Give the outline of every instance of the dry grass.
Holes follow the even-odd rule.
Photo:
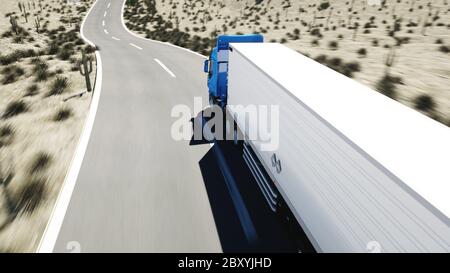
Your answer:
[[[81,57],[81,49],[86,47],[78,34],[79,27],[86,10],[94,0],[81,0],[82,6],[69,5],[63,0],[42,0],[42,12],[38,5],[39,1],[35,0],[36,8],[32,5],[29,11],[27,0],[28,24],[20,13],[17,0],[2,0],[0,7],[0,73],[0,157],[0,222],[0,249],[9,252],[31,252],[35,251],[46,225],[69,166],[83,126],[91,98],[90,94],[63,102],[64,97],[86,90],[84,78],[78,71],[72,69],[73,63]],[[17,23],[22,30],[17,34],[11,29],[10,16],[17,16]],[[39,14],[41,26],[38,33],[34,23]],[[93,83],[96,74],[92,73]]]
[[[310,0],[301,1],[289,0],[194,0],[190,1],[178,0],[132,0],[125,11],[126,25],[135,32],[147,37],[171,42],[206,55],[214,43],[214,39],[218,34],[263,33],[267,41],[280,42],[314,59],[324,55],[328,59],[340,59],[344,63],[359,63],[360,71],[352,74],[355,80],[374,88],[391,84],[395,85],[395,99],[413,108],[417,107],[416,99],[423,95],[432,96],[435,108],[423,113],[446,124],[450,124],[450,61],[450,1],[442,0],[387,0],[385,6],[369,6],[367,0],[346,1]],[[389,78],[402,77],[402,83],[379,84],[387,78],[385,60],[392,48],[396,48],[395,62],[389,69]]]

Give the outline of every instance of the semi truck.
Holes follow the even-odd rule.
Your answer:
[[[450,252],[450,128],[355,81],[279,43],[265,43],[261,34],[247,35],[220,35],[209,59],[203,63],[207,74],[210,103],[217,105],[234,120],[238,134],[243,136],[240,146],[242,155],[269,207],[275,213],[280,213],[285,207],[306,236],[314,251],[321,252]],[[246,116],[245,107],[250,105],[277,105],[279,110],[278,129],[278,144],[275,150],[263,149],[261,140],[249,137],[249,130],[260,125]]]

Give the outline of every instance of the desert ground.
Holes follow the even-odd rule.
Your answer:
[[[125,13],[126,25],[133,31],[148,38],[170,42],[190,49],[208,56],[217,34],[233,34],[262,33],[268,42],[279,42],[344,74],[408,106],[417,110],[450,127],[450,5],[448,0],[258,0],[128,0]]]
[[[70,3],[65,0],[32,0],[26,1],[2,0],[0,7],[0,252],[32,252],[36,250],[71,162],[89,107],[92,93],[85,93],[81,96],[72,96],[86,91],[85,78],[80,73],[78,64],[81,58],[81,50],[84,49],[88,57],[93,63],[90,79],[94,85],[96,71],[94,50],[81,39],[79,31],[82,20],[93,0],[88,0]]]

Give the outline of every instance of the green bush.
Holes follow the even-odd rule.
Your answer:
[[[23,68],[18,65],[14,64],[15,65],[9,65],[4,68],[1,71],[2,76],[3,74],[2,84],[9,84],[14,82],[18,80],[19,77],[25,74],[25,72]]]
[[[28,87],[26,91],[26,95],[24,96],[33,96],[37,94],[39,90],[39,88],[37,84],[32,84],[32,85]]]
[[[364,57],[367,56],[367,50],[364,48],[360,48],[357,52],[357,53],[360,57]]]
[[[14,101],[8,104],[2,116],[3,119],[6,119],[15,116],[28,110],[28,107],[26,103],[20,100],[18,101]]]
[[[318,9],[319,11],[328,9],[330,7],[330,3],[328,2],[322,2],[318,7]]]
[[[397,95],[397,89],[395,84],[396,82],[395,78],[387,74],[386,74],[377,82],[376,86],[376,90],[377,90],[381,93],[393,99],[396,99]]]
[[[50,75],[49,72],[49,66],[47,62],[46,61],[39,58],[37,58],[32,61],[34,65],[32,71],[35,75],[36,79],[36,81],[40,82],[42,81],[46,81]]]
[[[127,5],[135,6],[136,5],[138,1],[136,0],[127,0],[126,2],[126,6]]]
[[[14,129],[11,125],[7,124],[8,125],[3,125],[0,129],[0,148],[8,145],[12,142],[12,139],[14,135]]]
[[[32,49],[28,49],[30,50],[17,50],[9,54],[4,56],[0,56],[0,64],[4,65],[8,65],[16,62],[23,58],[35,57],[37,54],[37,52]]]
[[[426,112],[430,112],[434,110],[435,108],[435,103],[432,97],[428,95],[419,95],[419,96],[415,98],[414,103],[416,109]]]
[[[28,170],[30,174],[35,174],[39,172],[44,171],[48,168],[50,164],[52,159],[50,155],[44,152],[38,152],[34,157],[30,165],[29,170]]]
[[[54,117],[53,116],[53,120],[58,122],[66,120],[70,117],[72,116],[72,111],[68,108],[63,108],[59,110],[58,110]]]
[[[330,49],[334,50],[338,49],[338,42],[336,41],[330,41],[328,45]]]
[[[68,86],[68,80],[69,79],[58,76],[57,76],[53,83],[49,92],[47,95],[50,96],[58,95],[63,94],[66,90]]]
[[[25,213],[29,214],[35,211],[40,205],[44,201],[47,194],[46,185],[46,179],[42,178],[31,178],[30,182],[26,183],[20,187],[17,193],[12,200],[14,205],[14,210],[21,213]]]
[[[450,47],[448,46],[442,45],[439,47],[439,51],[443,53],[450,53]]]

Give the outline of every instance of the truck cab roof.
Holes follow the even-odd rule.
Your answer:
[[[220,35],[218,36],[216,45],[219,51],[220,50],[224,49],[228,50],[229,44],[232,43],[262,43],[264,39],[262,35],[258,34],[249,34],[245,35]]]

